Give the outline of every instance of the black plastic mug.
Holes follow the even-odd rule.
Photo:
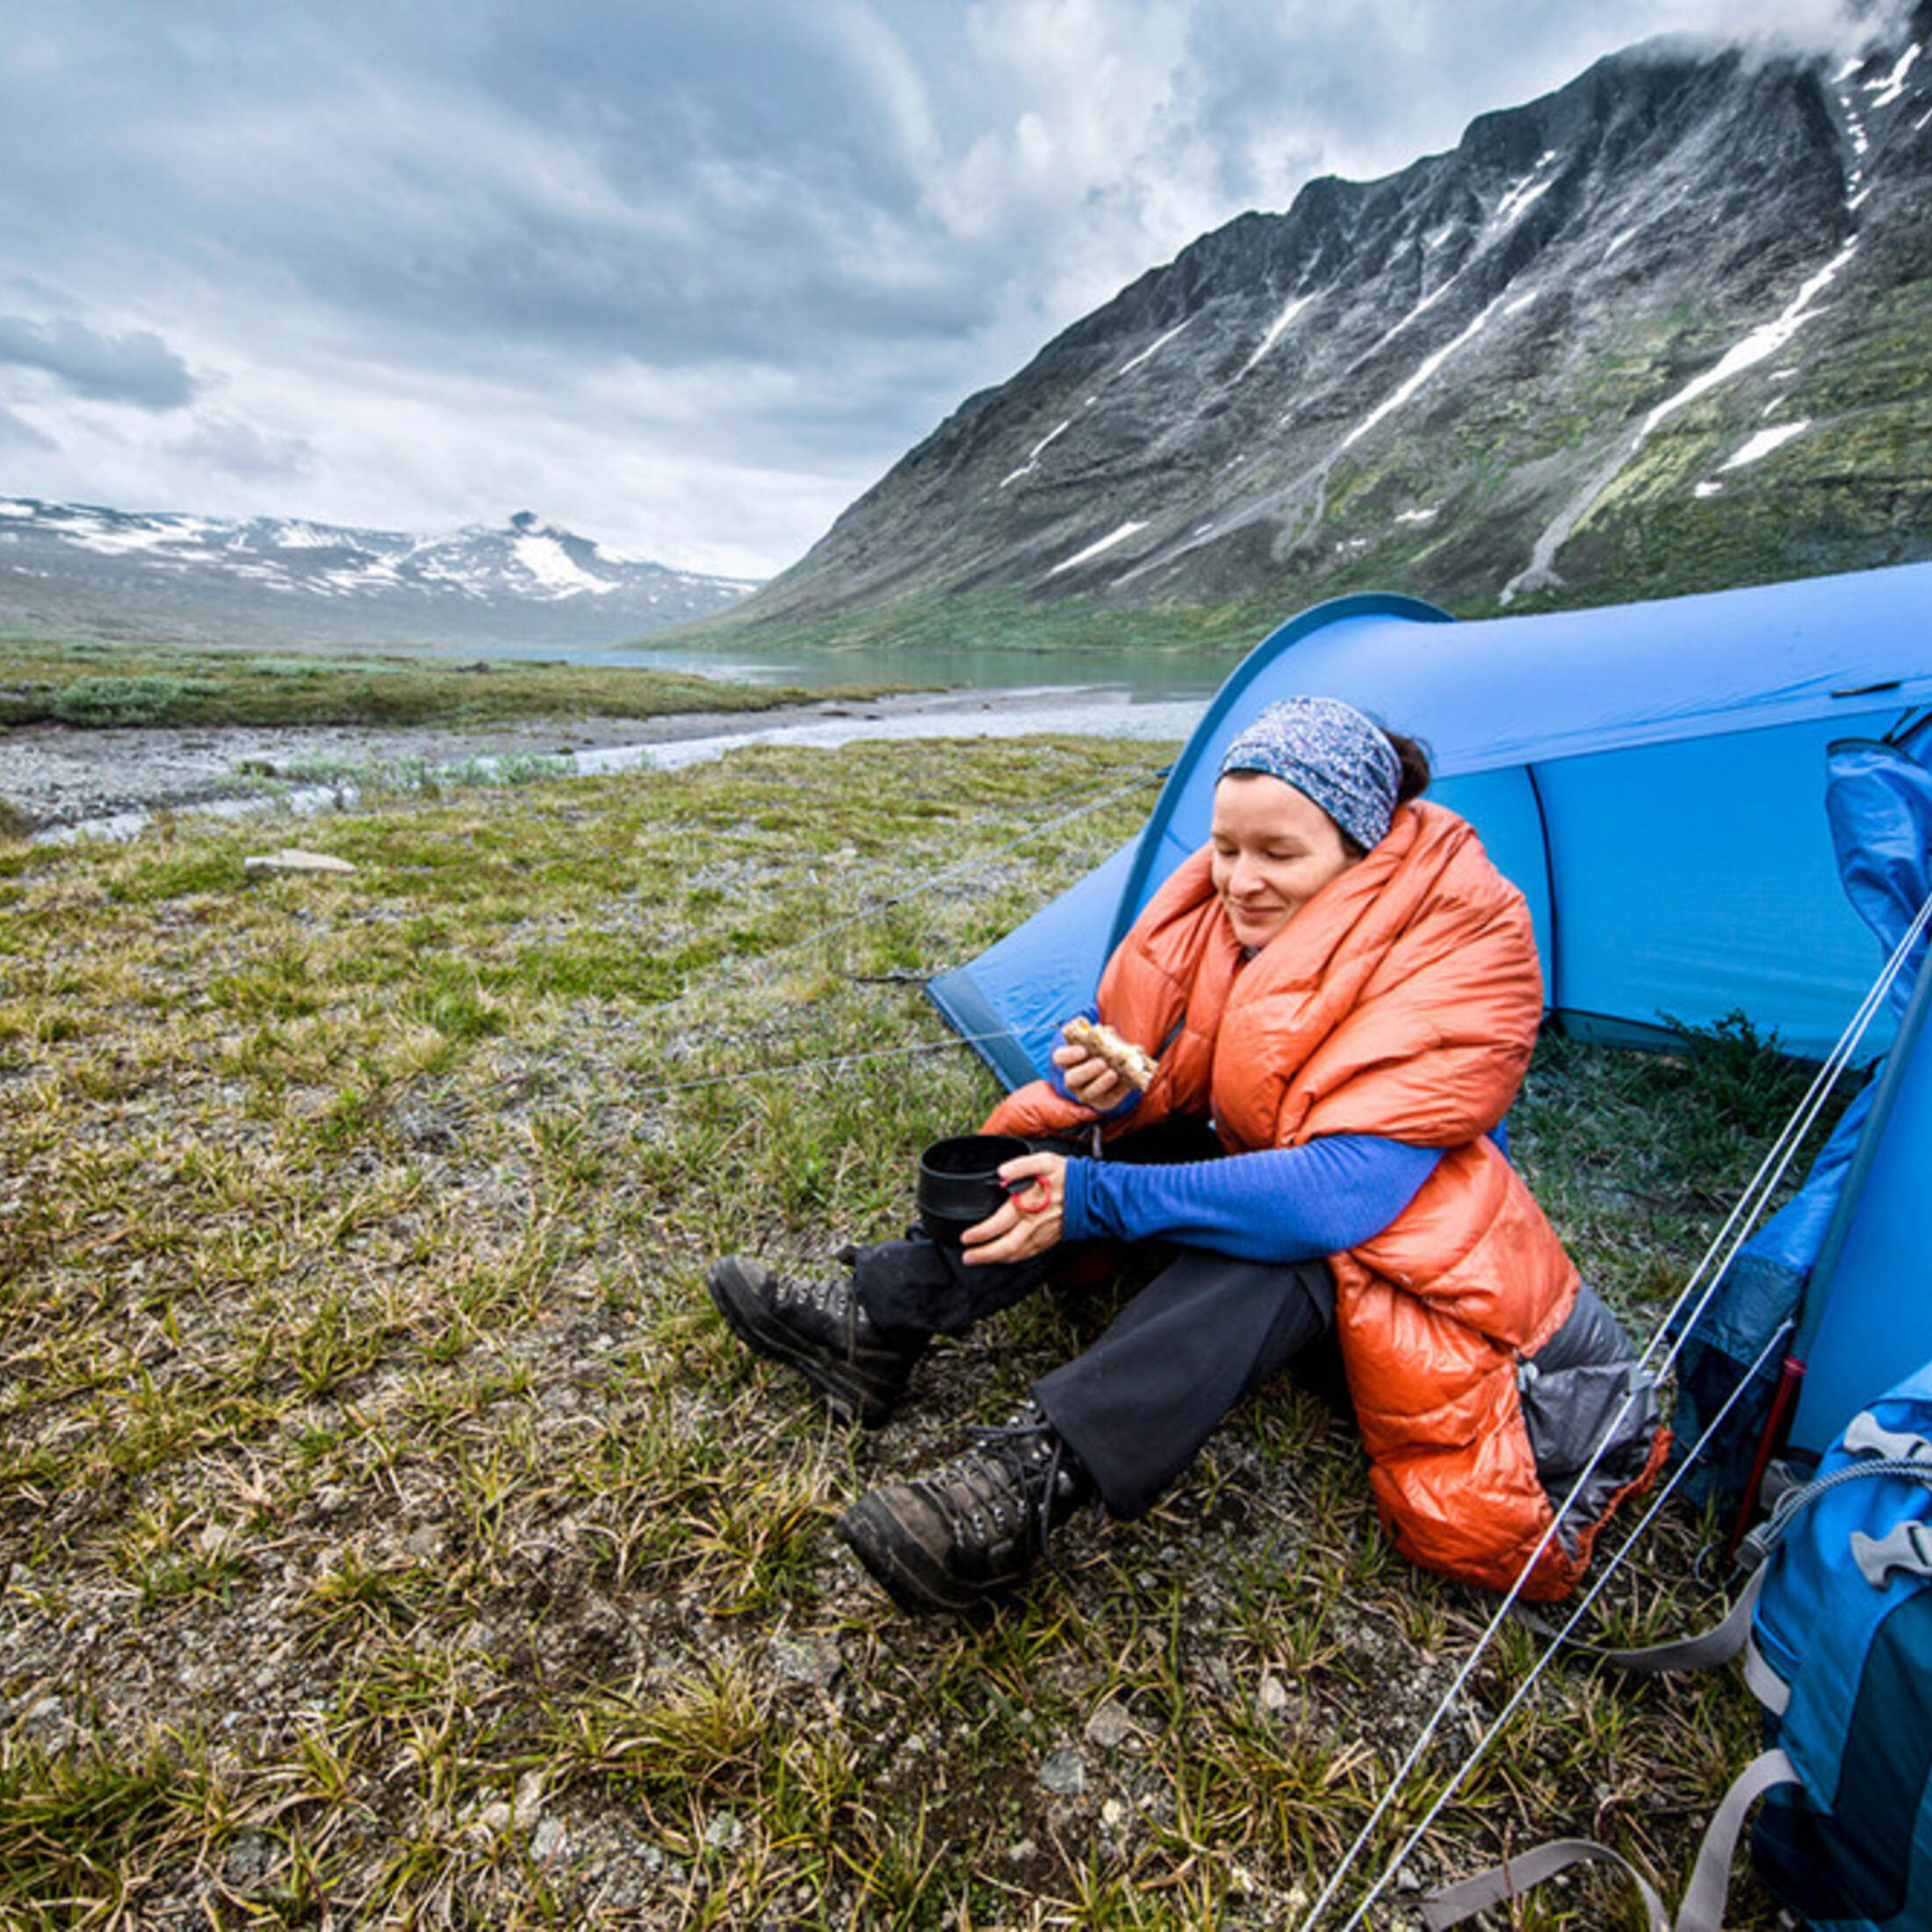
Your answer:
[[[988,1218],[1008,1197],[1008,1188],[998,1179],[998,1167],[1029,1152],[1026,1141],[1012,1135],[973,1135],[947,1138],[929,1145],[920,1157],[916,1200],[920,1223],[931,1238],[942,1245],[958,1246],[965,1231]]]

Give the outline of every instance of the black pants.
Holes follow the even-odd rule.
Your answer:
[[[1173,1261],[1127,1305],[1091,1349],[1034,1382],[1032,1393],[1055,1429],[1086,1467],[1110,1512],[1127,1518],[1146,1511],[1242,1397],[1280,1373],[1296,1354],[1330,1330],[1334,1310],[1334,1280],[1325,1260],[1279,1265],[1245,1261],[1197,1249],[1180,1249]],[[859,1251],[854,1262],[856,1294],[870,1316],[883,1327],[908,1334],[956,1333],[1034,1291],[1066,1264],[1071,1251],[1064,1247],[1020,1263],[967,1266],[957,1252],[916,1233],[910,1239]]]

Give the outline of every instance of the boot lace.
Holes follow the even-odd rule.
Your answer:
[[[977,1529],[983,1510],[1003,1526],[1009,1505],[1017,1507],[1031,1532],[1036,1532],[1038,1551],[1043,1557],[1048,1552],[1063,1473],[1068,1475],[1071,1488],[1075,1466],[1063,1442],[1038,1409],[1030,1404],[1002,1425],[972,1425],[967,1432],[980,1448],[959,1460],[947,1474],[972,1499],[971,1517]]]
[[[775,1311],[791,1306],[811,1308],[824,1317],[837,1335],[848,1359],[856,1359],[861,1308],[852,1281],[833,1276],[809,1281],[780,1275],[774,1285],[772,1300]]]

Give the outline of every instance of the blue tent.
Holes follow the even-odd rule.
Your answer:
[[[1878,962],[1869,927],[1848,900],[1824,802],[1828,749],[1840,739],[1890,740],[1918,757],[1932,747],[1932,563],[1677,599],[1550,615],[1458,622],[1416,599],[1381,595],[1346,597],[1313,608],[1269,635],[1227,679],[1174,766],[1143,833],[1084,881],[969,964],[932,983],[934,1003],[1010,1086],[1042,1071],[1062,1021],[1090,1001],[1110,949],[1174,866],[1206,840],[1217,762],[1230,739],[1269,702],[1293,694],[1335,696],[1429,743],[1438,777],[1431,793],[1474,823],[1494,859],[1525,893],[1535,918],[1550,1007],[1572,1031],[1640,1042],[1674,1023],[1708,1027],[1739,1011],[1793,1052],[1823,1057],[1861,998]],[[1915,1034],[1892,1058],[1897,1092],[1866,1119],[1874,1141],[1833,1242],[1833,1346],[1853,1280],[1903,1280],[1910,1186],[1890,1186],[1906,1168],[1932,1174],[1932,1041]],[[1932,1295],[1918,1295],[1912,1336],[1889,1323],[1883,1374],[1871,1383],[1857,1364],[1833,1384],[1875,1395],[1896,1379],[1896,1366],[1932,1359]],[[1806,1417],[1820,1445],[1849,1411],[1835,1393]],[[1900,1022],[1892,1013],[1868,1040],[1877,1052]],[[1897,1198],[1900,1227],[1886,1231],[1882,1203]]]

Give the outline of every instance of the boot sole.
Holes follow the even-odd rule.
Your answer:
[[[743,1268],[732,1258],[714,1266],[706,1279],[710,1299],[728,1327],[753,1352],[796,1370],[815,1388],[840,1421],[876,1430],[890,1418],[903,1393],[903,1381],[886,1393],[853,1365],[828,1356],[799,1341],[790,1330],[774,1319]]]
[[[890,1512],[876,1494],[868,1494],[851,1505],[838,1520],[838,1532],[869,1573],[899,1608],[915,1614],[966,1611],[987,1600],[992,1593],[964,1585],[915,1544],[909,1546]]]

